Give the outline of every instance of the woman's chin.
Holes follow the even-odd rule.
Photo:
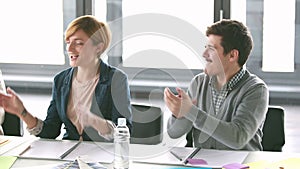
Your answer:
[[[70,62],[70,66],[73,67],[77,67],[77,64],[73,62]]]

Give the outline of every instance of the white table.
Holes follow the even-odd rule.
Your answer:
[[[160,145],[151,145],[131,144],[130,147],[131,155],[131,159],[130,168],[132,169],[139,168],[148,169],[155,167],[160,168],[158,167],[174,166],[170,165],[163,164],[166,159],[169,161],[175,161],[178,159],[169,153],[170,148]],[[300,158],[300,154],[298,153],[269,152],[256,151],[258,152],[247,152],[247,155],[243,163],[245,164],[251,162],[260,161],[264,160],[270,162],[274,162],[289,158]],[[30,169],[39,168],[45,168],[65,163],[66,161],[61,160],[57,160],[29,158],[18,158],[12,167],[13,169],[32,168]],[[21,144],[0,155],[7,156],[13,155],[17,156],[20,152],[32,142],[37,140],[39,138],[33,137],[28,139]],[[159,157],[162,156],[160,164],[136,162],[139,161]],[[112,164],[102,164],[110,169],[113,168]],[[11,139],[20,139],[20,137],[8,137]],[[235,153],[235,151],[225,151],[226,152]],[[102,143],[105,144],[112,144],[110,143]],[[52,140],[55,142],[56,140]],[[180,164],[181,162],[177,163]]]

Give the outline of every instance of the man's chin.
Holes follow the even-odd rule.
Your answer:
[[[204,73],[208,75],[208,72],[206,68],[204,69]]]

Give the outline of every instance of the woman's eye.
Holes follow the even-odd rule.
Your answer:
[[[82,42],[77,42],[74,44],[82,46],[83,45],[85,44]]]

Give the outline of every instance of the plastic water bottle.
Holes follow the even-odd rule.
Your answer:
[[[114,169],[128,169],[129,167],[129,145],[130,135],[128,127],[126,125],[126,118],[118,118],[118,124],[114,131]]]

